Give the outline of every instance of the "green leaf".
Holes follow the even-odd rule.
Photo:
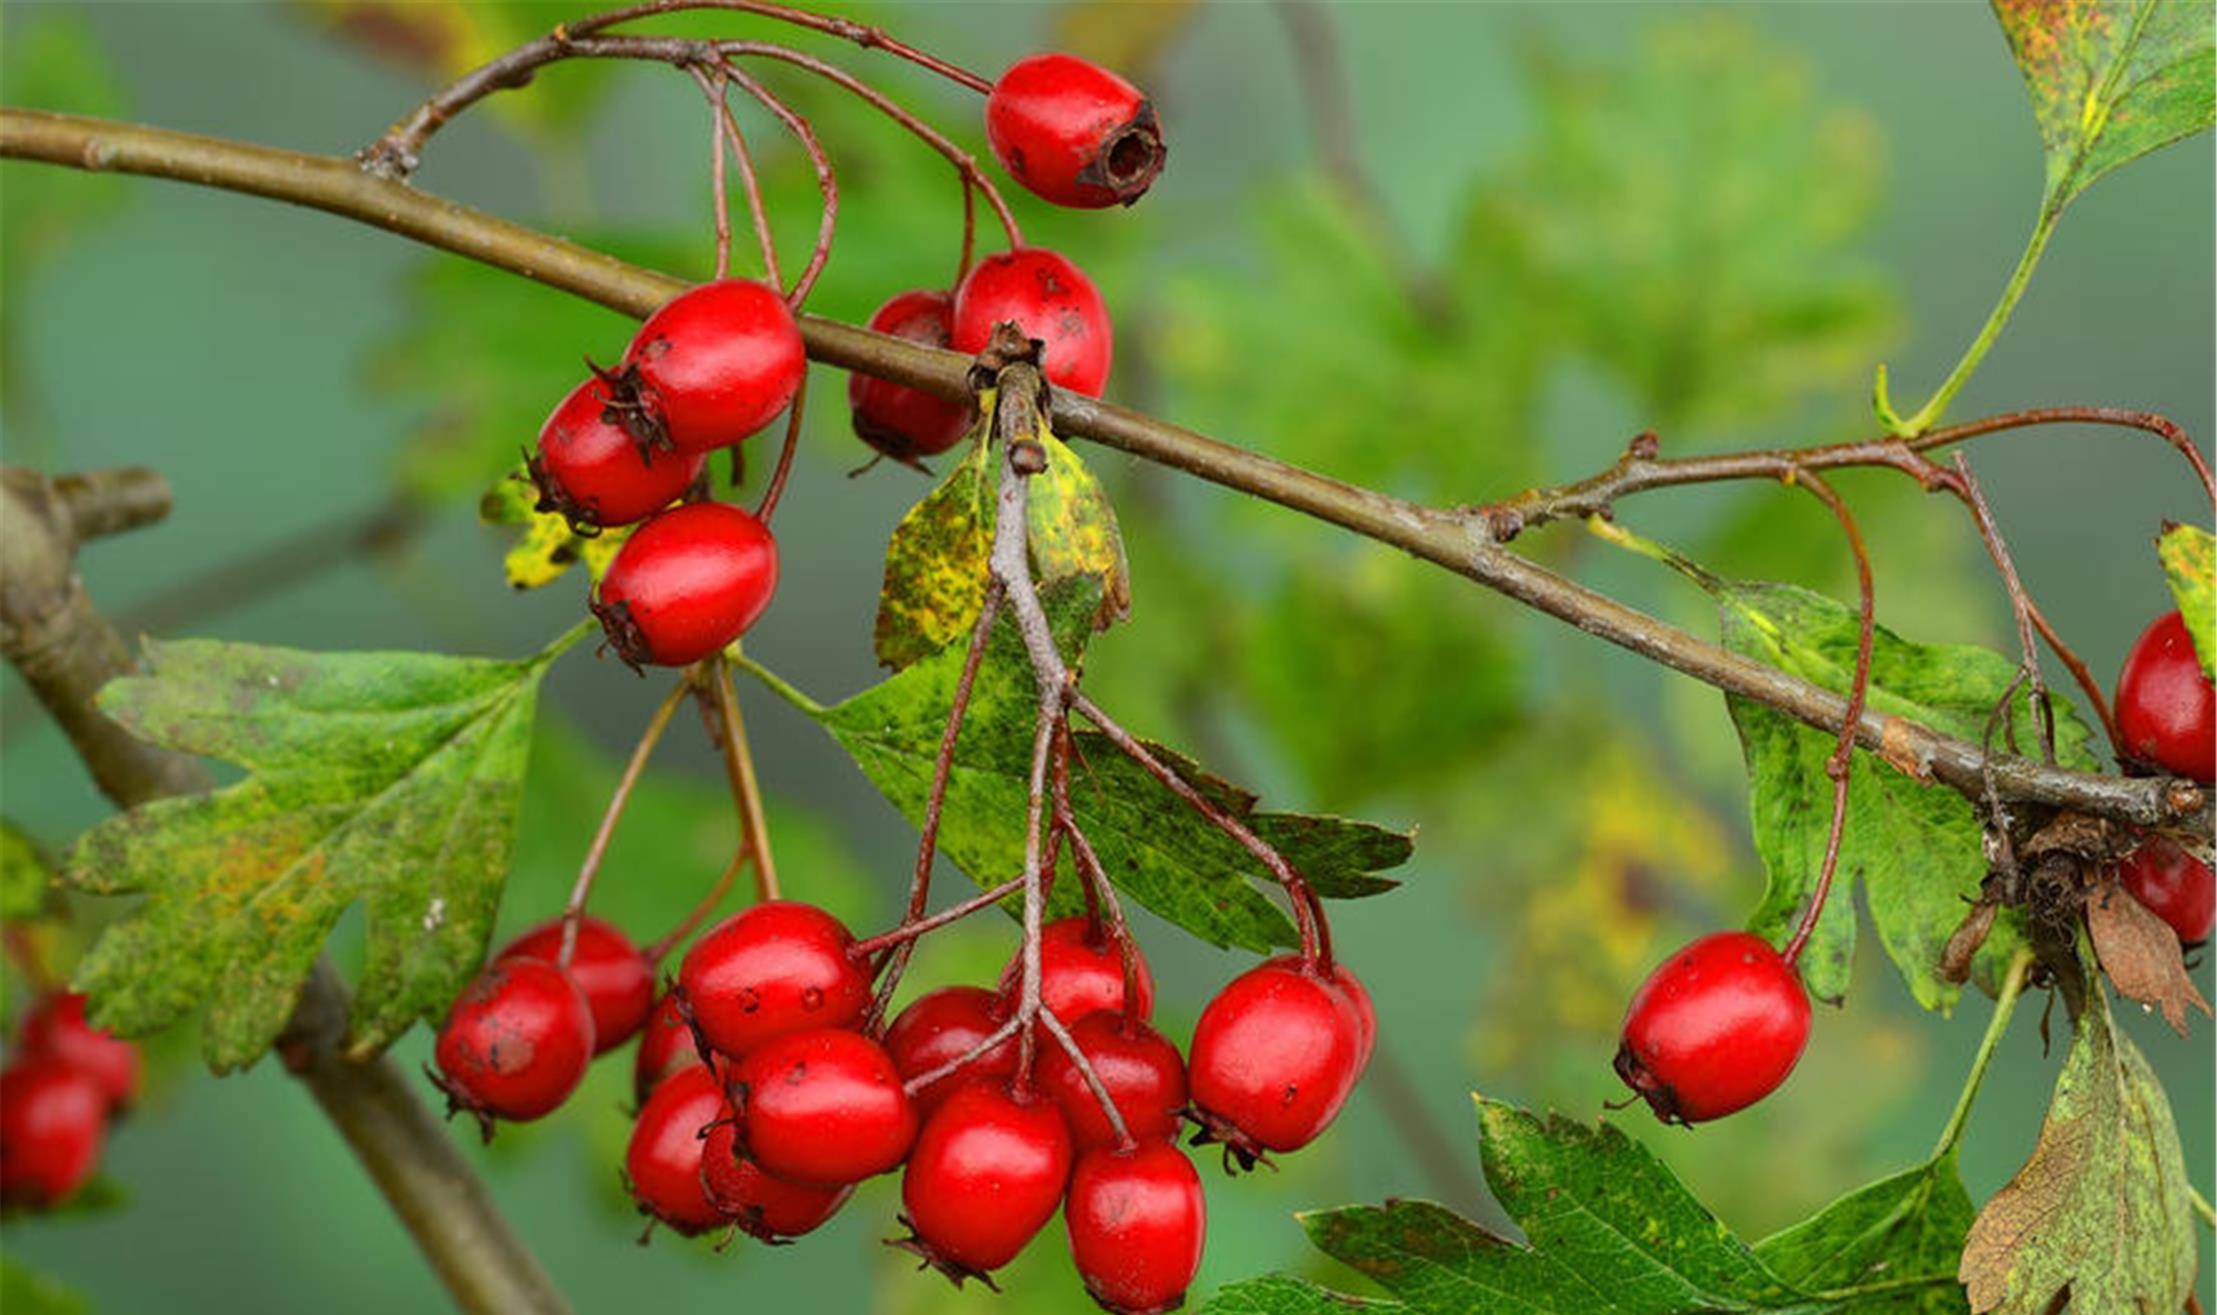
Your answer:
[[[1397,1301],[1383,1301],[1334,1292],[1303,1279],[1287,1275],[1268,1275],[1225,1285],[1199,1310],[1198,1315],[1359,1315],[1363,1312],[1395,1313],[1407,1311],[1409,1307]]]
[[[53,879],[52,866],[35,842],[12,822],[0,820],[0,919],[18,920],[36,917],[45,909]]]
[[[205,1007],[204,1054],[218,1072],[251,1064],[282,1029],[332,926],[356,901],[364,905],[368,948],[350,1019],[352,1052],[373,1053],[418,1019],[437,1017],[479,963],[507,870],[539,683],[551,660],[585,631],[582,626],[531,659],[500,661],[408,653],[317,653],[206,641],[149,644],[142,674],[111,682],[99,706],[143,740],[247,767],[246,779],[211,793],[144,804],[87,832],[70,857],[67,880],[90,893],[146,895],[137,911],[105,932],[79,967],[76,986],[95,997],[98,1024],[135,1037]]]
[[[0,1253],[0,1307],[13,1315],[83,1315],[91,1309],[82,1294],[52,1276],[32,1269],[10,1254]]]
[[[2046,152],[2048,208],[2059,210],[2104,174],[2147,153],[2211,126],[2213,109],[2212,13],[2207,0],[1993,0],[1994,11],[2023,75]]]
[[[2168,523],[2158,541],[2158,552],[2174,597],[2195,645],[2205,674],[2217,679],[2217,538],[2197,525]]]
[[[1756,1255],[1784,1280],[1806,1290],[1832,1290],[1883,1286],[1926,1275],[1936,1281],[1888,1296],[1873,1295],[1854,1308],[1858,1315],[1954,1315],[1967,1309],[1961,1287],[1951,1280],[1975,1211],[1960,1178],[1956,1151],[1952,1146],[1935,1159],[1845,1195],[1817,1215],[1756,1244]]]
[[[522,526],[521,533],[503,557],[503,567],[509,586],[521,590],[541,587],[561,577],[571,565],[583,560],[590,581],[597,583],[635,526],[604,528],[592,534],[581,534],[558,512],[537,510],[535,493],[526,472],[520,466],[494,484],[479,499],[479,517],[485,524]]]

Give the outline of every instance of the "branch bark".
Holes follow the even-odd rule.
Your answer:
[[[1514,529],[1495,516],[1430,507],[1340,482],[1140,413],[1066,391],[1053,395],[1057,433],[1082,436],[1395,546],[1644,657],[1731,693],[1753,699],[1821,730],[1839,732],[1848,715],[1847,698],[1679,630],[1554,573],[1504,546]],[[338,214],[511,272],[642,318],[687,284],[366,172],[353,161],[91,118],[0,108],[0,156],[160,177],[277,199]],[[1856,742],[1906,769],[1942,782],[1973,800],[1983,799],[1989,778],[2002,797],[2211,837],[2210,793],[2191,781],[2105,776],[2052,767],[2014,756],[1988,760],[1980,747],[1891,715],[1865,709],[1856,726]],[[820,317],[802,316],[801,328],[812,358],[955,398],[963,397],[969,359]]]

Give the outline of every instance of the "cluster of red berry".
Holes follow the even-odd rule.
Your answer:
[[[140,1089],[141,1063],[137,1047],[87,1023],[84,995],[54,991],[40,997],[23,1018],[11,1060],[0,1074],[0,1205],[44,1209],[64,1204],[97,1172],[110,1122],[128,1109]]]

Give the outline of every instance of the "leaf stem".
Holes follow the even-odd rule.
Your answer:
[[[1990,1019],[1954,1108],[1936,1144],[1931,1158],[1936,1159],[1954,1152],[1967,1125],[1969,1116],[1982,1082],[2027,982],[2034,957],[2029,946],[2018,948],[2005,969]]]
[[[2189,1182],[2186,1187],[2193,1211],[2206,1227],[2217,1230],[2217,1208],[2213,1208],[2211,1201]]]
[[[750,850],[756,878],[757,898],[766,901],[780,898],[780,889],[756,772],[731,672],[731,664],[723,654],[710,659],[709,690],[705,698],[732,788],[744,845]]]
[[[2001,332],[2025,290],[2053,234],[2062,207],[2052,200],[2045,200],[2027,245],[1986,322],[1942,384],[1916,413],[1904,421],[1895,413],[1888,395],[1886,370],[1880,366],[1874,385],[1874,410],[1891,434],[1905,438],[1917,437],[1936,424],[1959,390],[1967,383]]]
[[[574,957],[579,927],[590,892],[622,812],[653,751],[676,710],[692,688],[690,675],[681,676],[650,718],[617,783],[583,859],[563,916],[561,944],[556,963],[566,969]]]

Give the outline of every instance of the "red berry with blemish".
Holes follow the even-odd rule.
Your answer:
[[[529,474],[539,493],[538,510],[559,512],[580,529],[629,525],[670,504],[691,485],[702,469],[703,454],[681,454],[642,444],[614,420],[609,385],[597,377],[580,384],[556,408],[540,430],[536,451],[528,459]]]
[[[645,1022],[654,1005],[654,969],[636,944],[615,925],[587,914],[579,922],[576,941],[567,971],[586,997],[594,1022],[595,1054],[605,1053],[631,1038]],[[558,963],[562,940],[562,919],[558,917],[527,930],[500,952],[499,959],[529,958]]]
[[[1228,983],[1207,1005],[1197,1025],[1189,1057],[1188,1082],[1203,1141],[1217,1141],[1249,1165],[1265,1151],[1288,1152],[1309,1144],[1337,1116],[1363,1070],[1363,1026],[1355,1004],[1319,967],[1289,956],[1269,960]]]
[[[1040,949],[1042,1004],[1067,1026],[1096,1011],[1124,1009],[1124,980],[1121,954],[1107,928],[1081,915],[1057,920],[1043,927]],[[1135,947],[1136,962],[1137,1016],[1143,1020],[1151,1015],[1155,986],[1143,955]],[[1000,983],[1004,1010],[1013,1006],[1020,993],[1023,961],[1021,949],[1005,967]]]
[[[1002,74],[989,94],[986,106],[986,132],[996,156],[1009,173],[1035,194],[1060,206],[1091,209],[1136,202],[1160,173],[1166,152],[1153,106],[1137,88],[1111,71],[1072,55],[1046,52],[1020,60]]]
[[[831,1027],[785,1035],[762,1044],[732,1067],[730,1087],[748,1152],[763,1169],[790,1181],[828,1187],[853,1183],[894,1168],[906,1156],[916,1136],[918,1119],[892,1060],[878,1043],[856,1032]]]
[[[1013,1091],[1006,1082],[975,1079],[947,1097],[920,1131],[902,1179],[903,1215],[914,1236],[900,1244],[956,1279],[984,1275],[1014,1259],[1055,1213],[1067,1183],[1073,1158],[1070,1135],[1055,1102],[1036,1090]]]
[[[640,1032],[640,1042],[634,1059],[634,1091],[636,1100],[643,1104],[655,1087],[668,1077],[681,1070],[703,1064],[696,1041],[682,1010],[680,1000],[675,992],[665,992],[658,998]]]
[[[99,1080],[52,1053],[25,1053],[0,1072],[0,1204],[45,1208],[63,1204],[78,1192],[96,1171],[104,1144],[110,1097]]]
[[[2217,881],[2210,868],[2175,843],[2163,837],[2150,837],[2119,864],[2119,880],[2136,899],[2167,922],[2186,946],[2208,940],[2217,921]]]
[[[911,464],[952,447],[969,431],[973,409],[967,402],[953,402],[923,390],[858,372],[850,375],[849,396],[854,431],[866,444],[889,458]],[[896,295],[878,308],[867,324],[873,330],[934,347],[949,346],[954,303],[948,293],[930,290],[913,290]]]
[[[997,324],[1013,321],[1025,335],[1044,343],[1040,367],[1052,385],[1097,397],[1107,382],[1113,358],[1113,332],[1108,311],[1095,284],[1076,265],[1057,253],[1039,248],[1025,248],[988,257],[975,265],[956,290],[951,345],[957,351],[973,354],[985,349]]]
[[[758,1240],[774,1243],[805,1235],[824,1224],[852,1196],[852,1185],[824,1187],[792,1182],[767,1172],[741,1152],[735,1121],[716,1124],[706,1137],[702,1155],[701,1179],[707,1200],[729,1221]]]
[[[1008,1014],[999,994],[974,986],[952,986],[925,993],[903,1009],[886,1031],[883,1043],[905,1082],[956,1061],[989,1038],[1007,1022]],[[969,1063],[911,1093],[920,1117],[927,1117],[947,1095],[973,1077],[1006,1079],[1014,1075],[1018,1056],[1016,1039],[1012,1036]]]
[[[802,902],[775,900],[753,905],[712,928],[691,947],[680,966],[679,988],[700,1032],[715,1049],[736,1059],[775,1038],[806,1030],[848,1027],[857,1022],[871,1001],[869,976],[851,954],[853,939],[845,925],[824,910]]]
[[[1808,1039],[1811,1014],[1810,1000],[1794,968],[1763,939],[1741,930],[1705,935],[1669,958],[1650,975],[1633,997],[1623,1027],[1615,1070],[1665,1123],[1693,1124],[1722,1117],[1755,1103],[1780,1086],[1795,1067]]]
[[[136,1099],[143,1075],[139,1047],[89,1023],[86,1016],[87,998],[74,992],[53,992],[35,1001],[20,1023],[17,1046],[23,1055],[44,1054],[53,1056],[92,1079],[106,1097],[112,1109],[126,1109]]]
[[[676,297],[648,318],[630,344],[620,367],[603,375],[612,390],[611,417],[646,446],[696,455],[738,442],[763,428],[792,401],[806,370],[805,348],[785,298],[765,284],[751,280],[728,279],[697,286]]]
[[[1128,1150],[1102,1146],[1083,1153],[1075,1164],[1063,1212],[1074,1264],[1094,1300],[1113,1315],[1157,1315],[1178,1309],[1201,1261],[1205,1244],[1207,1208],[1200,1178],[1186,1154],[1167,1141],[1155,1141]]]
[[[439,1085],[449,1098],[451,1111],[465,1109],[477,1115],[489,1138],[492,1118],[527,1122],[553,1111],[578,1087],[593,1054],[594,1036],[590,1005],[574,980],[549,961],[512,957],[489,964],[455,1001],[434,1045]]]
[[[704,1139],[719,1121],[729,1122],[730,1110],[722,1090],[705,1065],[680,1070],[657,1086],[640,1110],[627,1145],[624,1168],[630,1191],[641,1210],[686,1236],[697,1234],[725,1222],[724,1213],[709,1199],[703,1178]]]
[[[1185,1065],[1175,1046],[1145,1022],[1127,1019],[1119,1010],[1090,1013],[1069,1028],[1070,1034],[1117,1108],[1132,1138],[1140,1142],[1174,1138],[1187,1094]],[[1116,1135],[1085,1076],[1059,1044],[1043,1036],[1037,1062],[1037,1084],[1059,1103],[1079,1150],[1117,1143]]]
[[[714,502],[683,505],[659,514],[639,528],[621,545],[598,587],[591,607],[615,650],[631,665],[685,666],[717,652],[744,634],[769,606],[778,581],[778,549],[767,525],[745,509]]]
[[[2191,636],[2180,613],[2174,610],[2152,623],[2134,645],[2119,676],[2115,701],[2115,718],[2122,755],[2139,763],[2207,783],[2217,779],[2217,689],[2203,672]]]

